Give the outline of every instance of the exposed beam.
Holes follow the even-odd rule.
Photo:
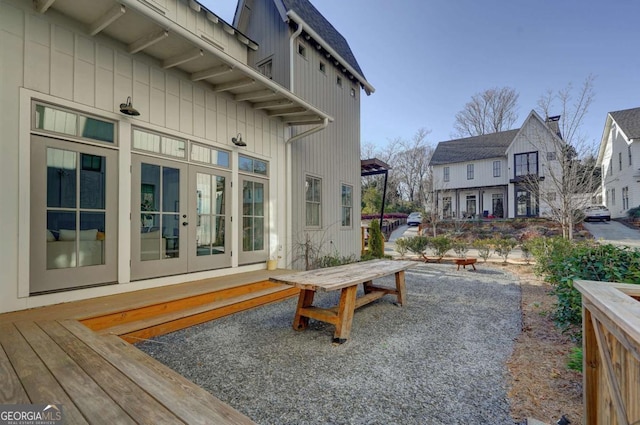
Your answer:
[[[282,109],[278,109],[271,111],[270,111],[266,114],[269,116],[275,116],[294,115],[303,113],[307,112],[307,109],[302,107],[293,107],[295,108]]]
[[[254,99],[269,97],[275,95],[276,91],[269,89],[261,90],[250,92],[238,94],[234,96],[234,100],[239,102]]]
[[[223,30],[229,34],[231,35],[235,34],[235,29],[232,27],[228,25],[224,24],[223,26]]]
[[[292,121],[284,119],[283,120],[284,123],[291,126],[306,125],[314,125],[323,123],[323,120],[316,117],[317,118],[309,118],[306,120],[300,120]]]
[[[100,32],[105,28],[123,15],[127,11],[124,5],[117,4],[101,17],[89,25],[89,29],[88,31],[90,35],[94,36]]]
[[[203,50],[198,48],[191,50],[179,55],[167,59],[163,61],[163,68],[166,69],[174,67],[189,61],[194,60],[203,56]]]
[[[135,54],[168,37],[169,32],[165,30],[161,30],[161,31],[149,34],[144,36],[132,43],[128,47],[128,52],[131,54]]]
[[[275,100],[256,103],[253,104],[253,108],[256,109],[264,109],[268,108],[287,107],[293,105],[293,101],[286,99],[281,99],[279,100]]]
[[[201,10],[201,6],[197,2],[193,0],[189,0],[189,5],[192,10],[199,13]]]
[[[37,12],[41,13],[45,13],[50,7],[54,2],[56,0],[36,0],[35,4],[35,8]]]
[[[315,115],[302,115],[304,116],[299,116],[285,117],[281,120],[286,123],[291,124],[302,125],[310,123],[315,123],[320,122],[323,120],[322,119]]]
[[[217,92],[221,92],[241,87],[244,87],[255,83],[255,80],[251,78],[243,78],[240,79],[220,84],[214,86],[214,90]]]
[[[210,78],[227,73],[233,70],[233,67],[228,65],[224,64],[219,66],[211,68],[196,72],[191,74],[191,81],[199,81],[205,79]]]
[[[209,12],[207,12],[206,15],[207,19],[212,22],[214,23],[218,23],[219,21],[218,17],[213,14]]]

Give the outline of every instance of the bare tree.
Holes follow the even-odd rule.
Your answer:
[[[434,148],[427,142],[428,129],[420,128],[409,141],[397,139],[395,145],[397,152],[393,160],[394,174],[398,181],[401,194],[404,199],[410,202],[424,207],[427,201],[430,192],[426,180],[429,173],[429,162]]]
[[[554,220],[561,224],[564,238],[573,239],[574,226],[579,218],[575,213],[589,203],[596,190],[598,171],[593,160],[597,147],[594,141],[590,141],[581,131],[581,126],[594,98],[594,77],[590,75],[585,80],[575,96],[572,83],[557,92],[549,91],[538,100],[538,112],[546,118],[547,124],[558,137],[546,138],[547,143],[540,143],[541,136],[531,142],[537,146],[542,159],[547,159],[544,171],[544,182],[533,178],[526,183],[532,193],[538,193],[541,205],[547,209],[547,214]],[[560,116],[551,116],[551,110],[560,112]]]
[[[457,113],[454,127],[456,131],[455,136],[460,137],[468,137],[482,135],[511,129],[511,128],[518,118],[517,109],[517,103],[519,95],[513,88],[504,87],[502,88],[492,88],[480,93],[473,95],[471,101],[466,104],[463,110]]]

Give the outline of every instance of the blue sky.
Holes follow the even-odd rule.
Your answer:
[[[410,139],[420,127],[431,131],[427,139],[434,144],[451,138],[456,115],[474,94],[495,87],[513,87],[519,94],[519,127],[531,110],[536,108],[538,99],[549,90],[557,91],[572,83],[577,91],[590,73],[596,77],[594,86],[595,98],[581,130],[587,139],[599,144],[607,112],[640,106],[640,57],[637,48],[640,37],[640,0],[545,0],[534,2],[507,0],[311,0],[314,5],[348,41],[367,79],[377,89],[370,97],[361,92],[361,142],[383,146],[395,138]],[[225,20],[232,23],[236,0],[206,0],[201,2]]]

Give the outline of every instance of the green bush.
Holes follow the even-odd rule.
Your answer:
[[[395,250],[399,253],[401,257],[404,257],[408,249],[407,242],[405,238],[400,238],[395,241]]]
[[[559,328],[571,334],[577,339],[581,338],[580,330],[582,322],[582,302],[580,293],[574,286],[574,280],[589,280],[607,282],[640,283],[640,251],[626,247],[617,247],[613,245],[601,245],[585,243],[562,242],[557,238],[539,238],[543,240],[532,240],[532,252],[536,259],[536,263],[541,265],[540,269],[545,276],[545,280],[553,285],[553,293],[557,298],[556,309],[554,313],[554,319]]]
[[[486,238],[484,239],[478,239],[473,242],[473,247],[478,250],[478,253],[481,259],[482,258],[485,263],[490,256],[492,248],[493,248],[494,240],[490,238]]]
[[[581,347],[573,347],[570,352],[568,361],[567,366],[569,369],[577,371],[582,373],[583,367],[583,351]]]
[[[407,250],[412,253],[421,257],[423,256],[425,252],[429,245],[429,239],[424,236],[411,236],[413,237],[406,238],[405,242]]]
[[[451,240],[445,236],[436,236],[429,239],[429,245],[432,250],[434,255],[439,258],[438,260],[442,259],[451,248],[452,244]]]
[[[451,245],[452,248],[456,254],[459,258],[466,258],[466,254],[469,248],[467,242],[463,240],[455,240]]]
[[[370,255],[375,258],[384,258],[384,238],[382,232],[380,228],[380,224],[379,220],[371,220],[369,227],[369,239],[368,243]]]
[[[513,249],[517,244],[516,240],[512,238],[501,238],[495,240],[495,246],[494,250],[496,254],[503,258],[503,262],[506,263],[509,255]]]
[[[342,256],[336,253],[334,254],[328,254],[318,258],[316,262],[316,268],[323,268],[337,266],[357,262],[357,258],[353,254],[348,256]]]
[[[627,212],[627,214],[628,218],[633,219],[640,218],[640,206],[636,207],[634,207],[629,209]]]

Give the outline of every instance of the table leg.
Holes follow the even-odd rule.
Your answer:
[[[299,298],[297,306],[296,312],[293,323],[293,329],[298,330],[305,330],[308,326],[309,318],[301,315],[300,312],[303,308],[311,306],[313,302],[315,291],[306,289],[301,289],[299,294]]]
[[[338,309],[338,316],[333,342],[342,344],[342,343],[346,342],[349,337],[354,313],[357,290],[357,285],[353,285],[342,289]]]
[[[397,300],[399,305],[404,306],[406,303],[406,293],[405,274],[404,269],[395,273],[396,286],[397,294]]]
[[[372,282],[371,280],[369,281],[363,282],[363,289],[365,294],[367,294],[371,292],[371,288]]]

